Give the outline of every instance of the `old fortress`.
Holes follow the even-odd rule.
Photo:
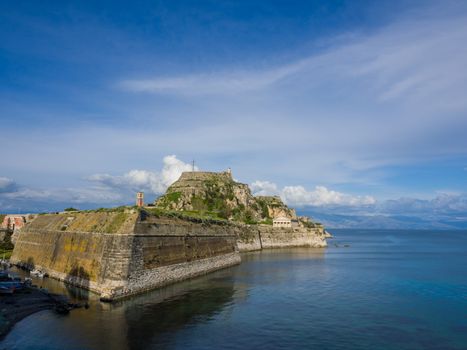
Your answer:
[[[234,181],[231,172],[192,172],[183,172],[177,181],[168,188],[166,193],[153,203],[145,205],[143,192],[137,193],[136,206],[38,215],[20,230],[16,240],[11,262],[27,268],[40,270],[52,277],[89,290],[99,294],[102,300],[111,301],[240,263],[242,252],[281,247],[309,247],[322,248],[326,246],[325,232],[323,226],[303,217],[298,216],[277,197],[253,196],[247,185]]]

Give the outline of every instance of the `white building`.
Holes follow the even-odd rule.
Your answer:
[[[292,227],[292,224],[291,219],[290,219],[286,217],[277,217],[273,219],[273,227]]]

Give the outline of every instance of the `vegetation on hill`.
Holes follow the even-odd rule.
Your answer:
[[[65,208],[64,211],[67,212],[74,211],[78,211],[78,209],[71,207],[67,208]]]
[[[153,215],[157,217],[164,218],[171,218],[183,220],[198,223],[207,223],[221,225],[230,225],[231,223],[227,220],[218,216],[216,212],[198,211],[179,211],[167,210],[159,208],[150,208],[146,207],[146,208],[140,210],[144,219],[144,215]]]
[[[48,214],[40,215],[29,224],[35,229],[44,230],[58,230],[66,232],[84,232],[107,233],[131,233],[138,216],[138,212],[135,208],[129,207],[118,207],[116,208],[102,208],[94,210],[73,211],[69,211],[65,213],[57,214]]]
[[[3,238],[0,242],[0,259],[9,259],[12,253],[14,246],[11,241],[11,237],[12,233],[10,232],[4,232],[3,234]],[[2,216],[5,217],[5,215]]]
[[[295,212],[287,207],[278,197],[254,197],[247,185],[235,182],[229,173],[217,173],[189,172],[182,175],[180,179],[170,186],[165,194],[156,200],[155,207],[159,209],[185,213],[193,217],[209,218],[234,221],[249,224],[255,224],[259,223],[272,225],[272,219],[279,215],[295,218]]]
[[[233,222],[248,224],[255,224],[272,225],[274,218],[283,216],[299,221],[304,227],[315,227],[314,223],[305,218],[298,218],[294,210],[287,207],[278,196],[253,196],[247,185],[234,181],[230,173],[186,172],[174,183],[167,189],[166,193],[156,200],[153,207],[147,206],[143,208],[124,206],[112,208],[103,208],[79,211],[73,208],[65,209],[68,216],[65,221],[58,223],[60,230],[66,231],[79,230],[84,231],[117,233],[125,231],[127,226],[132,223],[133,214],[138,212],[142,215],[154,215],[159,217],[174,218],[196,222],[226,224]],[[95,213],[93,216],[82,215]]]
[[[0,243],[0,259],[9,259],[12,253],[13,247],[13,245],[11,241],[11,232],[5,232],[3,237],[4,237],[2,241]],[[6,215],[7,214],[0,214],[0,223],[2,223]]]

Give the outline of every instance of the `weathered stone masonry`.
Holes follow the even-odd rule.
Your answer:
[[[103,300],[114,300],[142,292],[240,263],[239,251],[249,251],[267,248],[302,246],[315,247],[325,247],[326,243],[322,229],[293,229],[274,228],[264,225],[240,225],[224,222],[193,222],[186,220],[143,215],[136,211],[132,212],[82,213],[84,212],[42,215],[25,227],[19,234],[11,260],[12,263],[39,269],[47,273],[52,277],[98,293]]]
[[[273,248],[300,247],[314,247],[319,248],[328,246],[325,239],[324,229],[322,227],[312,228],[276,228],[269,225],[246,225],[243,229],[236,231],[237,235],[237,245],[241,253],[242,252]]]
[[[38,221],[36,225],[32,223],[20,233],[11,259],[13,263],[43,270],[53,277],[96,292],[105,300],[112,300],[138,293],[240,263],[240,258],[236,244],[236,235],[231,232],[228,226],[195,223],[172,219],[168,220],[152,218],[141,219],[136,213],[129,218],[134,221],[134,228],[130,233],[87,232],[52,230],[44,229],[43,226],[57,226],[43,223],[56,221],[58,216],[66,214],[46,215]],[[92,214],[87,214],[92,221]]]

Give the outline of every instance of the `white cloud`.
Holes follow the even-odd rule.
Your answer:
[[[123,175],[116,176],[107,174],[95,174],[85,178],[88,180],[112,188],[128,189],[134,191],[150,191],[156,193],[162,192],[163,185],[159,174],[145,170],[130,170],[129,172]]]
[[[161,172],[154,172],[146,170],[131,170],[127,173],[123,175],[117,176],[106,174],[95,174],[85,178],[88,180],[109,187],[123,190],[142,191],[149,191],[150,193],[157,194],[163,193],[171,184],[177,180],[184,171],[191,171],[193,166],[180,160],[174,155],[168,155],[163,158],[163,168]],[[195,166],[195,171],[199,168]]]
[[[203,74],[163,78],[159,78],[136,80],[125,80],[119,83],[120,88],[134,92],[162,93],[192,95],[219,94],[228,94],[256,90],[265,88],[298,71],[306,64],[307,60],[304,60],[268,70],[258,71],[254,73],[249,71],[226,72],[222,72],[211,74]]]
[[[370,196],[354,196],[331,190],[330,190],[323,186],[316,186],[313,191],[308,191],[302,186],[286,186],[279,191],[276,184],[268,181],[256,181],[251,184],[251,188],[254,195],[280,195],[284,202],[292,206],[361,206],[372,205],[376,203],[376,200]]]
[[[70,129],[59,127],[60,123],[47,123],[48,129],[24,129],[14,144],[5,144],[5,152],[12,155],[4,165],[5,173],[12,174],[28,171],[36,177],[70,179],[102,171],[102,159],[106,159],[107,174],[97,174],[90,177],[93,182],[112,192],[143,190],[153,193],[162,193],[180,171],[174,166],[164,176],[164,171],[134,170],[110,175],[114,168],[134,169],[135,158],[140,161],[139,169],[153,169],[150,158],[140,156],[149,149],[158,157],[165,155],[164,148],[179,154],[194,154],[219,168],[226,159],[236,160],[235,172],[239,177],[270,178],[271,173],[277,183],[303,183],[305,188],[291,187],[288,191],[289,201],[297,203],[352,203],[351,196],[330,190],[336,184],[346,184],[358,181],[386,193],[394,171],[400,175],[419,161],[438,168],[444,157],[466,155],[467,140],[462,133],[466,129],[467,91],[467,46],[459,44],[467,41],[467,23],[464,11],[450,11],[443,14],[430,15],[409,12],[410,20],[397,20],[384,27],[355,34],[351,33],[329,43],[326,49],[313,55],[290,58],[291,51],[275,54],[273,63],[266,56],[254,66],[227,66],[216,72],[203,71],[201,66],[186,75],[151,76],[145,64],[138,74],[143,80],[127,74],[123,78],[107,77],[119,80],[124,91],[171,95],[170,97],[140,96],[113,91],[118,98],[105,98],[96,91],[86,91],[97,103],[88,108],[103,117],[89,119],[87,124],[76,125],[84,116],[81,112],[67,116]],[[71,112],[50,109],[50,105],[23,104],[12,115],[39,115],[43,118],[58,118]],[[256,183],[255,191],[261,194],[283,194],[273,183]],[[325,185],[324,190],[311,187],[315,183]],[[411,192],[410,184],[398,191]],[[365,197],[356,197],[358,202],[366,203]],[[387,169],[391,165],[403,166],[397,169]]]
[[[106,204],[119,203],[127,203],[134,198],[127,192],[143,190],[153,194],[163,193],[167,188],[171,184],[176,181],[183,171],[190,171],[192,166],[180,160],[174,155],[170,155],[163,158],[163,167],[161,172],[153,172],[145,170],[132,170],[121,176],[115,176],[107,174],[95,174],[86,178],[95,185],[89,187],[79,188],[60,188],[40,189],[21,186],[17,187],[14,181],[4,177],[0,177],[0,192],[1,198],[0,205],[6,206],[16,201],[21,202],[23,205],[29,201],[34,202],[49,202],[77,204],[84,203]],[[194,170],[199,170],[196,166]]]
[[[295,183],[299,176],[291,175],[307,173],[308,182],[332,186],[337,183],[380,183],[385,181],[386,170],[381,167],[411,165],[417,162],[427,162],[447,156],[466,154],[467,139],[460,134],[467,126],[466,112],[467,71],[464,67],[467,56],[467,46],[458,44],[467,41],[467,20],[456,12],[448,18],[411,15],[411,21],[398,20],[377,30],[349,34],[328,44],[326,50],[311,55],[291,58],[278,52],[272,63],[266,57],[255,65],[243,66],[228,66],[213,72],[200,68],[185,75],[151,76],[147,65],[141,65],[142,70],[134,73],[143,78],[126,75],[119,79],[125,90],[173,95],[168,98],[132,95],[116,91],[118,99],[100,98],[96,111],[103,111],[103,118],[94,118],[91,124],[77,126],[75,121],[82,120],[82,115],[76,114],[69,121],[70,129],[24,130],[15,145],[5,145],[7,152],[14,155],[6,165],[9,175],[23,170],[43,176],[83,176],[101,171],[103,156],[109,170],[130,164],[125,169],[135,169],[134,159],[140,159],[139,169],[152,169],[151,161],[139,155],[151,148],[157,157],[165,156],[164,149],[180,154],[194,154],[221,168],[221,159],[238,158],[236,173],[247,177],[255,168],[255,178],[266,178],[274,172],[276,182]],[[145,173],[147,191],[161,191],[160,181]],[[25,115],[37,115],[39,106],[23,106],[20,112]],[[274,160],[276,154],[287,154],[278,162]],[[41,110],[44,118],[54,112]],[[256,161],[252,164],[247,154],[253,154]],[[67,111],[54,111],[57,118]],[[44,133],[53,133],[54,137],[44,138]],[[30,154],[27,161],[19,155]],[[123,181],[132,184],[131,178]],[[113,175],[108,181],[116,181]]]
[[[376,200],[370,196],[354,196],[331,190],[330,190],[323,186],[316,186],[313,191],[308,191],[302,186],[285,186],[281,193],[286,203],[299,206],[330,206],[334,205],[339,206],[354,206],[371,205],[376,203]]]
[[[1,197],[11,201],[17,200],[22,201],[48,201],[74,203],[110,203],[120,201],[123,199],[120,193],[117,193],[108,189],[100,187],[84,188],[64,188],[38,189],[23,187],[14,192],[5,194]]]
[[[257,161],[265,171],[280,174],[281,170],[291,168],[310,173],[310,181],[323,184],[377,181],[385,176],[377,168],[427,161],[455,154],[466,154],[467,143],[459,131],[467,127],[465,115],[467,108],[467,71],[464,67],[467,57],[467,46],[458,43],[467,41],[467,23],[465,11],[430,12],[425,13],[411,13],[377,30],[358,33],[345,33],[339,38],[331,38],[324,50],[292,59],[276,54],[274,63],[263,60],[256,65],[228,67],[215,71],[190,72],[186,75],[152,76],[139,72],[143,79],[122,78],[121,87],[127,91],[171,95],[180,101],[180,109],[187,105],[193,110],[179,110],[179,115],[189,115],[183,122],[191,127],[176,129],[177,138],[164,133],[177,143],[170,148],[180,153],[189,148],[211,155],[228,152],[237,155],[241,152],[256,152]],[[279,167],[268,159],[275,151],[293,155],[282,158]]]
[[[459,100],[460,91],[465,91],[467,72],[462,68],[467,58],[467,47],[458,44],[467,40],[467,20],[460,15],[447,18],[426,18],[422,20],[402,20],[370,35],[348,35],[338,40],[330,41],[329,47],[324,53],[316,54],[280,65],[267,68],[234,69],[210,73],[191,74],[183,76],[161,77],[122,80],[119,84],[121,88],[134,92],[143,92],[163,94],[198,95],[228,95],[234,93],[247,93],[273,87],[289,79],[294,80],[293,85],[299,89],[324,86],[335,83],[352,88],[356,83],[361,94],[376,96],[382,101],[397,99],[410,100],[416,103],[422,100],[448,108],[459,105],[465,106],[465,101]]]
[[[257,180],[250,185],[250,188],[252,192],[255,196],[267,195],[271,196],[272,195],[278,195],[279,193],[277,185],[271,182],[267,181],[261,181]]]
[[[427,216],[438,215],[448,215],[461,214],[465,216],[467,212],[467,194],[465,193],[454,194],[450,193],[439,193],[437,196],[431,199],[403,198],[396,199],[383,202],[378,209],[382,212],[401,215],[416,214],[422,214]]]
[[[181,173],[187,171],[192,171],[193,169],[192,165],[184,162],[180,160],[174,155],[170,155],[165,157],[164,157],[163,161],[164,165],[161,173],[162,183],[164,187],[163,191],[180,177]],[[198,170],[198,166],[194,166],[194,170]]]

